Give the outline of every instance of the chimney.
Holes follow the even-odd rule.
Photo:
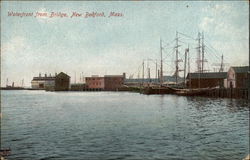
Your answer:
[[[55,72],[55,76],[57,76],[57,72]]]
[[[39,73],[39,77],[41,77],[41,73]]]
[[[45,72],[45,77],[47,77],[47,74]]]
[[[50,72],[49,77],[51,77],[51,73]]]
[[[123,78],[126,79],[126,73],[124,71],[123,76]]]

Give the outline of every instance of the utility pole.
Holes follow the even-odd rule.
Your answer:
[[[162,41],[160,38],[160,53],[161,59],[160,72],[160,83],[162,86],[163,82],[163,66],[162,53]]]

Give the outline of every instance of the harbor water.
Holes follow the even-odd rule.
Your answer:
[[[21,91],[1,91],[2,123],[2,148],[11,148],[11,155],[6,159],[13,160],[82,160],[114,160],[118,159],[131,160],[148,160],[155,159],[159,160],[176,159],[180,160],[221,159],[230,160],[243,159],[249,152],[249,102],[245,100],[218,99],[199,97],[185,97],[173,95],[144,95],[136,93],[122,92],[52,92],[19,90]]]

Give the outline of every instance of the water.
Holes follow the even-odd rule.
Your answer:
[[[123,159],[140,160],[155,159],[159,160],[174,159],[196,160],[205,159],[243,159],[249,152],[249,105],[247,101],[241,100],[219,99],[180,97],[173,95],[142,95],[137,93],[117,92],[57,92],[31,91],[1,91],[3,119],[2,120],[2,148],[10,147],[13,153],[7,159],[12,160],[63,160],[61,159],[74,160],[82,159],[91,160],[108,160]]]

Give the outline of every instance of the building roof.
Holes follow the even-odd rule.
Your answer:
[[[63,72],[61,72],[55,76],[58,77],[64,76],[70,78],[70,76],[69,76]]]
[[[249,66],[234,66],[232,67],[236,74],[237,73],[247,73],[249,70]]]
[[[206,72],[204,73],[188,73],[187,78],[188,79],[190,75],[191,80],[192,79],[200,79],[198,78],[203,79],[214,79],[216,78],[223,79],[227,78],[227,72]]]
[[[33,77],[33,81],[43,80],[41,81],[48,80],[46,81],[51,80],[55,80],[57,76],[58,77],[64,76],[67,77],[71,77],[66,74],[62,72],[61,72],[55,76],[51,76],[41,77]]]
[[[104,77],[123,77],[123,75],[104,75]]]
[[[55,77],[33,77],[33,80],[55,80]]]

